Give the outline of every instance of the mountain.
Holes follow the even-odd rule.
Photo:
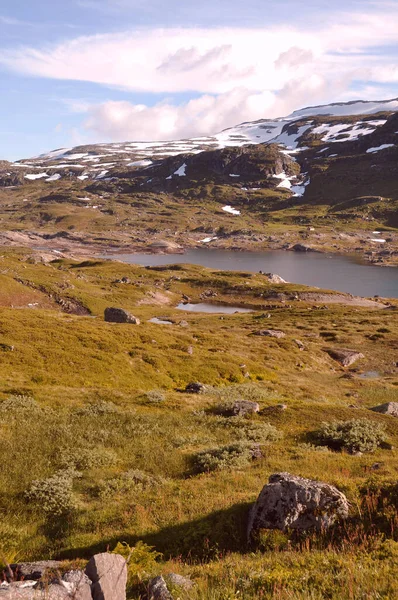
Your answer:
[[[283,118],[244,123],[212,136],[165,142],[132,142],[90,145],[59,149],[37,157],[12,163],[0,161],[0,218],[2,231],[13,231],[12,240],[17,243],[15,231],[27,231],[41,239],[56,236],[71,243],[112,245],[119,247],[146,248],[147,239],[158,236],[186,247],[209,243],[217,247],[254,248],[287,248],[308,238],[300,229],[304,224],[317,229],[316,249],[323,251],[357,252],[373,261],[394,264],[398,257],[398,236],[372,234],[373,230],[398,228],[398,99],[388,101],[339,103],[301,109]]]
[[[52,182],[67,177],[76,177],[81,180],[92,179],[97,180],[123,176],[132,176],[145,170],[149,177],[166,158],[182,155],[193,156],[200,153],[257,144],[274,143],[294,154],[315,146],[328,156],[334,155],[335,150],[328,152],[327,145],[332,144],[356,141],[363,137],[368,137],[369,141],[383,136],[373,136],[398,109],[398,99],[386,101],[374,102],[357,101],[305,108],[294,112],[288,117],[244,123],[210,137],[200,137],[177,141],[155,142],[134,142],[98,144],[59,149],[37,157],[3,165],[0,163],[1,180],[4,186],[20,182],[22,178],[28,181],[43,180]],[[166,177],[182,175],[177,170],[168,172]],[[167,164],[174,168],[174,162],[170,160]],[[389,141],[398,141],[393,134]],[[343,150],[338,146],[339,154]]]

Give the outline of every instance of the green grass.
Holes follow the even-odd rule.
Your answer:
[[[397,480],[398,458],[396,451],[384,448],[359,456],[312,447],[311,435],[324,422],[365,419],[385,426],[388,443],[398,446],[398,420],[368,410],[384,401],[398,401],[398,375],[391,355],[398,341],[398,322],[394,312],[366,308],[331,305],[328,311],[313,310],[307,302],[292,303],[292,308],[272,308],[270,320],[264,317],[263,296],[273,288],[258,274],[216,272],[201,267],[184,265],[160,271],[115,262],[59,260],[49,265],[35,264],[27,250],[2,252],[0,300],[0,343],[15,349],[0,353],[0,547],[5,556],[28,560],[51,557],[80,561],[123,540],[133,546],[139,539],[163,554],[156,567],[157,572],[177,571],[191,575],[197,584],[190,598],[204,599],[245,598],[317,599],[324,598],[395,598],[395,588],[397,511],[387,491],[383,501],[376,491]],[[271,473],[284,471],[329,482],[347,494],[352,506],[349,526],[328,539],[265,536],[261,551],[247,548],[245,526],[248,511]],[[200,452],[252,440],[253,434],[262,447],[263,459],[197,475],[192,472],[192,459]],[[34,481],[45,481],[65,472],[72,486],[73,502],[60,518],[25,496]],[[250,314],[210,315],[180,312],[174,308],[185,293],[196,302],[205,288],[217,291],[216,301],[259,308]],[[238,398],[259,401],[261,412],[247,421],[216,415],[215,406]],[[346,371],[323,350],[328,346],[358,348],[366,357],[348,370],[354,378],[345,378]],[[139,326],[104,323],[102,310],[109,305],[127,308],[142,320]],[[54,298],[72,299],[89,309],[90,317],[64,313]],[[287,336],[280,340],[251,335],[256,328],[282,329]],[[206,393],[197,395],[180,392],[192,380],[209,384]],[[138,598],[145,588],[145,580],[130,587],[130,598]],[[147,323],[153,316],[172,318],[173,326]],[[377,379],[361,379],[358,374],[369,369],[381,373]],[[289,285],[277,287],[287,293],[304,288]],[[285,411],[271,410],[279,403],[288,405]],[[303,341],[306,350],[300,351],[294,339]],[[268,422],[278,431],[270,438]],[[113,283],[126,276],[131,284]]]

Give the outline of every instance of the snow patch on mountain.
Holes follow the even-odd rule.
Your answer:
[[[377,147],[372,147],[366,150],[366,153],[376,153],[380,151],[388,148],[395,147],[395,144],[383,144]]]

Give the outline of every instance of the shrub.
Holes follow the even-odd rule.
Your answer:
[[[248,466],[255,456],[258,449],[254,444],[240,443],[233,444],[199,452],[195,455],[192,460],[194,471],[200,473],[230,469],[240,469]]]
[[[46,479],[33,481],[29,489],[25,493],[25,497],[26,501],[35,504],[45,513],[47,517],[61,517],[66,515],[73,511],[76,506],[75,498],[73,492],[73,478],[79,475],[76,471],[67,470],[63,472],[58,472],[52,476]]]
[[[165,394],[160,390],[154,390],[147,392],[145,395],[147,401],[154,404],[164,402],[166,398]]]
[[[153,575],[158,574],[159,566],[158,561],[162,556],[162,554],[158,552],[152,547],[139,540],[134,547],[130,547],[126,542],[119,542],[113,551],[113,553],[122,555],[127,560],[128,578],[128,582],[130,586],[136,585],[148,579]]]
[[[76,414],[80,415],[89,416],[95,417],[96,416],[118,413],[119,411],[118,407],[114,403],[107,401],[99,401],[101,402],[88,404],[76,410]]]
[[[162,478],[151,475],[139,470],[131,470],[100,483],[95,489],[95,494],[102,499],[109,498],[117,494],[121,494],[130,492],[134,490],[138,491],[152,487],[156,487],[161,485],[166,481]]]
[[[365,419],[354,419],[347,421],[340,421],[329,423],[323,423],[320,429],[314,433],[314,438],[317,444],[327,446],[332,449],[337,450],[345,450],[352,453],[361,452],[372,452],[384,442],[386,438],[384,425]]]
[[[43,410],[38,403],[31,397],[27,395],[22,395],[16,394],[8,397],[7,399],[0,402],[0,413],[7,413],[8,416],[12,416],[16,413],[29,412],[29,414],[39,413]]]
[[[60,451],[59,460],[59,465],[61,469],[75,469],[79,471],[83,471],[92,468],[113,465],[117,463],[118,459],[114,452],[105,448],[65,448]]]
[[[226,427],[232,430],[234,435],[238,439],[242,441],[250,441],[262,443],[267,443],[277,441],[283,437],[283,433],[281,432],[275,427],[269,423],[265,422],[249,420],[242,417],[231,417],[233,418],[223,420]]]

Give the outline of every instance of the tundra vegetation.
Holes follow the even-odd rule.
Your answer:
[[[385,305],[381,299],[367,305],[329,302],[335,294],[291,284],[272,284],[261,274],[219,271],[188,265],[147,268],[110,261],[57,259],[50,262],[41,261],[37,253],[22,248],[1,250],[0,262],[0,563],[56,558],[65,561],[65,568],[82,565],[95,553],[111,549],[130,556],[128,598],[144,598],[149,578],[172,572],[188,576],[196,583],[191,590],[176,590],[175,598],[199,600],[265,599],[296,600],[397,598],[398,554],[398,418],[369,410],[386,402],[398,402],[398,301]],[[350,518],[325,532],[261,531],[255,544],[247,545],[248,512],[272,473],[287,472],[335,485],[350,500]],[[211,301],[250,308],[254,312],[222,315],[183,312],[174,308],[184,296],[197,303],[210,289]],[[136,316],[141,324],[104,322],[104,309],[119,306]],[[365,357],[346,368],[328,354],[329,348],[358,350]],[[258,412],[233,416],[228,408],[241,399],[259,404]],[[263,328],[283,331],[281,338],[252,335]],[[205,384],[200,393],[188,393],[185,389],[191,381]],[[148,322],[155,317],[172,321],[168,325]]]

